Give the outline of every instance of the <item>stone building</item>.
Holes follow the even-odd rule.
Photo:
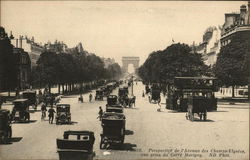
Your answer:
[[[220,50],[220,38],[221,28],[219,27],[214,26],[206,29],[203,36],[203,41],[197,46],[196,47],[196,52],[202,54],[202,57],[206,65],[211,66],[212,66],[215,64],[217,57],[218,54]]]
[[[67,47],[67,46],[64,42],[60,41],[57,41],[57,40],[53,43],[49,42],[44,45],[46,50],[49,51],[57,53],[66,53]]]
[[[18,69],[17,73],[17,77],[18,81],[17,87],[22,90],[22,89],[26,89],[29,88],[29,82],[31,74],[31,61],[28,52],[25,52],[24,49],[20,48],[13,48],[13,52],[15,56],[16,60],[17,69]]]
[[[250,2],[248,2],[248,10],[246,5],[242,5],[240,8],[240,13],[226,13],[225,16],[225,21],[222,28],[221,37],[220,42],[221,40],[221,47],[223,47],[230,43],[231,41],[236,35],[244,40],[250,40],[250,10]]]
[[[30,38],[26,37],[28,36],[22,37],[24,36],[19,36],[19,38],[17,39],[12,39],[11,41],[12,45],[16,47],[17,48],[22,48],[26,53],[27,51],[29,55],[31,60],[31,66],[33,67],[37,65],[36,63],[40,56],[40,55],[44,50],[45,49],[43,45],[42,47],[42,44],[36,43],[34,39],[34,37]]]
[[[234,39],[236,39],[242,42],[247,41],[249,45],[250,43],[250,2],[248,2],[248,7],[245,5],[240,6],[240,13],[226,13],[225,16],[225,21],[222,28],[221,37],[220,42],[221,40],[221,48],[225,47],[226,46]],[[245,96],[250,93],[249,90],[250,86],[248,85],[249,86],[235,86],[237,87],[234,91],[234,92],[236,96],[238,95]],[[222,88],[222,92],[232,92],[232,88]],[[246,56],[248,57],[248,65],[250,62],[250,56]],[[247,54],[250,55],[249,48],[247,52]],[[249,83],[250,85],[250,76],[249,78]]]

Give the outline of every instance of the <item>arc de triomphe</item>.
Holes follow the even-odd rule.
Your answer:
[[[135,71],[139,66],[139,59],[140,61],[139,57],[122,57],[122,68],[123,72],[128,72],[128,66],[129,64],[133,64]]]

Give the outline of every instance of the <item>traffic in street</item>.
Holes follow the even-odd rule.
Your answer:
[[[161,93],[161,103],[150,103],[148,98],[149,94],[145,94],[145,85],[140,81],[133,81],[133,95],[136,97],[135,104],[130,107],[123,107],[123,113],[126,118],[124,143],[119,146],[109,146],[105,148],[100,148],[102,129],[102,121],[98,119],[99,106],[105,113],[107,101],[106,97],[102,100],[95,100],[96,89],[83,95],[83,102],[79,101],[80,95],[73,95],[61,96],[60,104],[70,104],[71,119],[69,124],[56,124],[55,117],[53,123],[49,123],[48,112],[46,112],[46,117],[42,119],[41,105],[38,105],[37,110],[31,107],[29,108],[30,118],[29,122],[15,122],[11,124],[12,128],[12,137],[8,143],[0,145],[0,154],[2,159],[59,159],[56,140],[58,138],[63,138],[64,132],[70,130],[74,131],[85,130],[93,132],[95,139],[93,147],[94,154],[93,159],[160,159],[172,157],[182,159],[199,157],[204,159],[211,158],[218,159],[222,157],[227,159],[241,158],[243,159],[249,156],[249,144],[249,131],[245,129],[249,127],[249,105],[245,103],[238,103],[233,105],[218,102],[218,106],[217,111],[212,111],[207,113],[206,121],[201,120],[197,117],[192,121],[186,119],[186,112],[178,112],[174,110],[166,109],[166,97]],[[114,89],[109,95],[118,95],[119,88],[128,85],[125,83]],[[14,106],[10,103],[6,103],[1,107],[4,109],[12,110]],[[132,86],[128,86],[128,94],[132,96]],[[90,93],[93,97],[91,102],[89,100]],[[179,150],[179,152],[174,152],[174,150]],[[218,154],[213,157],[214,153]],[[183,150],[183,155],[180,151]]]

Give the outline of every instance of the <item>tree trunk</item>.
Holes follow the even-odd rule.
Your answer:
[[[64,84],[62,84],[62,91],[64,95]]]
[[[248,100],[250,100],[250,81],[248,84]],[[250,78],[249,77],[249,79],[250,79]]]
[[[49,93],[51,93],[51,84],[49,82]]]
[[[236,97],[235,96],[234,91],[235,86],[232,86],[232,98]]]
[[[60,84],[58,84],[58,92],[60,95]]]

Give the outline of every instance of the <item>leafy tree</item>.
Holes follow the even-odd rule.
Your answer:
[[[57,54],[55,52],[45,51],[40,56],[37,62],[37,71],[39,72],[40,76],[40,81],[44,84],[48,85],[50,90],[51,85],[56,84],[57,84],[58,80],[58,65],[59,60]]]
[[[197,76],[206,75],[206,72],[208,68],[204,63],[201,58],[201,55],[197,53],[193,53],[188,45],[177,43],[179,44],[174,44],[161,51],[157,51],[150,54],[148,58],[145,62],[139,69],[139,74],[144,81],[149,82],[154,82],[161,83],[172,84],[173,82],[174,77],[179,76]]]
[[[1,84],[3,88],[1,89],[5,90],[9,90],[8,91],[12,90],[17,87],[18,80],[17,79],[17,65],[16,58],[13,52],[13,47],[10,42],[10,40],[8,36],[3,27],[0,27],[0,65],[1,69],[0,70],[2,75],[1,75],[3,79],[2,80],[3,83]]]
[[[235,86],[243,86],[248,84],[249,73],[249,64],[247,61],[247,57],[249,41],[246,40],[239,34],[233,38],[229,44],[221,48],[220,52],[218,55],[217,61],[214,67],[214,72],[221,82],[221,83],[227,87],[232,85],[233,91]],[[232,97],[234,97],[234,90],[232,93]]]
[[[111,80],[119,79],[120,75],[121,77],[122,72],[121,68],[118,63],[114,63],[114,64],[109,65],[107,69],[108,78],[113,79]]]

